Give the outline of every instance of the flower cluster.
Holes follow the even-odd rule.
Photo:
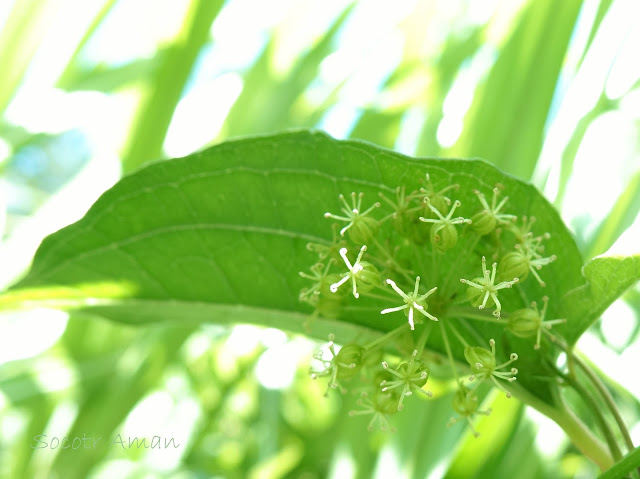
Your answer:
[[[378,192],[350,192],[350,204],[343,194],[339,196],[340,213],[326,212],[325,217],[340,223],[332,223],[333,233],[331,241],[309,244],[307,249],[319,257],[308,273],[299,273],[309,283],[300,294],[300,300],[311,305],[315,316],[358,320],[366,316],[378,316],[380,329],[389,331],[367,342],[364,337],[338,348],[331,337],[327,348],[314,356],[318,366],[312,372],[312,378],[327,377],[327,391],[355,392],[359,395],[351,415],[371,415],[369,428],[392,430],[389,417],[405,409],[405,402],[412,396],[431,397],[426,385],[430,379],[429,360],[437,355],[446,357],[455,381],[452,408],[458,415],[451,424],[465,420],[475,435],[472,420],[476,415],[490,413],[478,408],[484,384],[495,386],[511,397],[518,370],[513,365],[519,356],[496,347],[494,339],[488,339],[489,349],[477,343],[484,328],[473,328],[472,321],[489,322],[515,337],[532,339],[534,349],[540,348],[544,338],[554,340],[549,328],[563,319],[546,320],[548,298],[544,296],[542,310],[529,301],[522,285],[530,274],[535,278],[533,291],[545,284],[539,271],[556,260],[556,255],[545,255],[545,243],[550,237],[548,233],[534,234],[535,218],[515,215],[509,209],[509,197],[502,195],[503,185],[491,187],[486,195],[478,189],[465,190],[455,183],[436,184],[435,178],[427,174],[413,189],[406,185]],[[460,374],[460,363],[466,361],[470,375]],[[371,193],[382,201],[365,203]]]

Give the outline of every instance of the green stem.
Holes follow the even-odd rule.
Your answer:
[[[622,454],[619,448],[613,433],[596,402],[590,393],[585,387],[572,377],[568,376],[564,376],[569,383],[580,395],[590,408],[598,426],[604,436],[610,450],[615,461],[622,459]]]
[[[440,326],[445,347],[452,369],[454,375],[458,384],[462,383],[461,382],[458,375],[457,370],[453,356],[451,350],[447,334],[443,322],[439,321]]]
[[[461,335],[457,329],[453,324],[449,323],[449,326],[453,332],[456,336],[463,346],[468,347],[469,345],[462,335]]]
[[[424,326],[423,331],[419,340],[416,346],[417,353],[417,357],[420,358],[424,350],[427,341],[431,331],[432,323],[430,322]]]
[[[614,463],[610,453],[605,446],[565,404],[557,389],[553,388],[553,393],[555,397],[555,406],[541,400],[530,392],[517,384],[513,383],[510,387],[511,392],[521,400],[551,419],[559,425],[582,454],[594,461],[602,471],[606,470],[611,467]]]
[[[387,260],[391,262],[397,272],[405,278],[410,284],[414,282],[416,278],[413,278],[407,273],[404,270],[395,260],[394,256],[388,252],[382,244],[374,237],[373,243],[380,252],[385,256],[386,256]],[[386,262],[378,260],[383,266]]]
[[[458,307],[454,306],[448,308],[447,312],[448,316],[459,316],[470,319],[483,321],[488,322],[495,324],[500,324],[504,326],[505,322],[497,319],[490,313],[484,313],[476,308],[462,307]],[[505,314],[500,317],[503,319],[507,319],[508,315]]]
[[[577,355],[573,349],[568,347],[562,340],[558,339],[555,342],[560,345],[567,355],[567,362],[570,374],[570,378],[574,385],[579,384],[575,368],[575,364],[580,367],[596,389],[613,415],[627,447],[630,451],[634,449],[634,445],[632,441],[628,430],[611,394],[600,379],[582,359]],[[604,420],[594,401],[594,411],[597,411],[597,415]],[[616,443],[615,447],[618,451],[618,455],[621,455]],[[618,460],[614,451],[612,450],[615,459]],[[606,428],[610,430],[605,421]]]
[[[622,435],[629,452],[635,448],[629,432],[619,411],[612,396],[609,391],[599,378],[579,356],[574,353],[571,353],[576,364],[580,367],[602,397],[613,415]]]
[[[374,293],[368,292],[360,292],[359,295],[363,297],[366,297],[374,299],[378,299],[384,301],[392,301],[398,297],[397,295],[391,296],[392,295],[386,296],[378,295]]]
[[[459,254],[457,257],[455,262],[450,269],[444,281],[444,290],[448,292],[450,285],[449,283],[454,272],[459,271],[460,262],[467,258],[465,254]],[[474,233],[474,237],[469,244],[467,239],[468,246],[464,245],[464,250],[468,252],[472,252],[476,247],[481,237]]]
[[[379,337],[363,347],[366,350],[370,350],[376,347],[382,343],[389,340],[399,333],[406,329],[406,325],[403,325]]]
[[[614,462],[603,444],[595,438],[589,429],[576,417],[574,413],[566,408],[561,414],[555,417],[551,416],[555,421],[567,434],[576,447],[586,456],[592,460],[599,466],[601,470],[605,470],[610,467]]]

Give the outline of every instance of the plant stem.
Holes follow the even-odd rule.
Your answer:
[[[556,388],[552,389],[555,397],[555,406],[541,400],[519,385],[514,383],[509,386],[512,393],[520,399],[557,423],[564,431],[576,447],[587,457],[594,461],[602,471],[606,470],[611,467],[614,463],[610,453],[605,446],[566,405]]]
[[[574,353],[572,353],[575,362],[583,371],[590,380],[602,397],[613,415],[622,435],[629,452],[634,450],[634,445],[629,432],[610,392],[595,373],[591,369],[579,356]]]
[[[389,340],[394,336],[405,329],[406,329],[406,325],[403,325],[385,334],[374,340],[370,343],[364,346],[364,350],[370,350],[382,343]]]
[[[418,342],[416,346],[417,353],[417,357],[420,358],[424,350],[427,341],[431,331],[432,323],[430,322],[424,326],[424,329]]]
[[[584,361],[581,357],[578,356],[573,349],[568,347],[564,342],[556,340],[555,342],[560,345],[567,355],[567,361],[571,377],[574,383],[579,383],[575,371],[575,364],[580,367],[596,389],[604,401],[614,417],[626,445],[629,451],[634,450],[634,445],[628,430],[612,396],[609,391],[599,378]]]
[[[565,409],[561,414],[554,416],[549,415],[567,434],[576,447],[586,456],[592,460],[599,466],[601,470],[607,470],[614,462],[609,453],[604,446],[591,432],[575,415],[572,411]]]
[[[467,342],[457,330],[453,324],[449,324],[449,326],[453,332],[456,336],[463,346],[468,347],[469,345]]]
[[[458,384],[461,384],[461,382],[458,375],[457,370],[453,356],[451,350],[447,334],[445,328],[443,321],[439,321],[440,326],[445,347],[449,360],[451,364],[452,370]]]
[[[619,448],[613,433],[596,402],[587,389],[574,378],[570,376],[565,377],[568,382],[580,395],[590,408],[599,427],[606,440],[609,448],[615,461],[622,459],[622,454]]]
[[[505,322],[497,319],[490,313],[484,313],[476,308],[462,307],[458,307],[454,306],[448,308],[447,313],[450,316],[458,316],[463,317],[468,319],[477,320],[488,322],[495,324],[505,325]],[[503,319],[507,319],[508,315],[505,314],[500,317]]]

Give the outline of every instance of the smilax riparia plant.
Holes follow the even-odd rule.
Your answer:
[[[640,256],[595,258],[585,264],[572,237],[555,210],[534,187],[505,174],[482,160],[411,158],[365,143],[335,140],[322,133],[301,131],[228,142],[185,158],[153,163],[122,179],[93,205],[84,218],[43,240],[28,274],[0,297],[2,310],[51,307],[146,327],[157,322],[229,324],[247,322],[300,333],[331,343],[318,351],[311,365],[313,379],[326,382],[326,393],[353,399],[352,416],[370,415],[370,428],[391,429],[409,401],[430,401],[446,394],[451,398],[451,423],[474,431],[478,415],[490,413],[481,403],[491,387],[542,412],[562,426],[577,448],[606,470],[634,446],[608,389],[574,344],[603,311],[640,278]]]

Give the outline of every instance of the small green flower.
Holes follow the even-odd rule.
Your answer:
[[[555,255],[544,257],[544,249],[543,241],[549,239],[551,235],[547,232],[539,236],[534,236],[531,230],[533,225],[536,221],[536,217],[523,217],[521,226],[514,225],[510,228],[514,234],[518,243],[515,246],[516,251],[506,254],[503,260],[506,264],[507,269],[501,272],[501,276],[510,274],[517,269],[519,273],[518,278],[525,279],[529,271],[531,272],[543,288],[546,283],[542,280],[537,272],[544,266],[549,264],[557,259]]]
[[[510,315],[508,320],[507,329],[515,335],[524,338],[536,335],[536,342],[534,349],[540,349],[541,331],[551,329],[552,325],[566,322],[566,319],[545,320],[549,297],[543,296],[543,308],[539,312],[535,301],[531,303],[532,308],[522,309],[517,311]]]
[[[425,203],[428,199],[430,204],[436,208],[440,213],[444,213],[452,202],[444,193],[452,189],[458,190],[460,186],[457,184],[450,185],[436,192],[434,187],[430,179],[430,176],[427,172],[426,177],[426,188],[420,188],[420,192],[414,196]],[[430,216],[428,212],[426,216]]]
[[[320,351],[314,354],[313,358],[322,363],[324,369],[320,371],[311,371],[311,379],[329,376],[329,380],[325,396],[328,394],[329,389],[335,389],[339,387],[338,379],[350,379],[362,368],[362,356],[364,352],[364,348],[354,343],[345,345],[336,354],[334,340],[334,336],[330,334],[327,349],[331,355],[331,359],[326,359],[324,351]],[[343,388],[340,389],[345,392]]]
[[[414,330],[414,310],[418,311],[423,315],[432,320],[439,321],[436,317],[426,312],[428,305],[424,300],[436,291],[437,287],[433,288],[423,295],[418,294],[420,278],[419,275],[416,279],[413,293],[405,294],[390,278],[385,281],[393,288],[395,292],[401,296],[405,303],[404,305],[398,307],[388,308],[381,311],[381,314],[385,314],[396,311],[405,310],[411,330]]]
[[[472,281],[465,279],[460,279],[461,282],[471,286],[467,291],[467,296],[472,302],[472,304],[480,309],[484,309],[488,305],[495,304],[496,308],[493,315],[500,319],[501,304],[497,296],[498,290],[506,288],[510,288],[519,281],[517,277],[510,281],[505,281],[495,284],[495,280],[497,267],[497,263],[493,263],[491,273],[486,267],[486,259],[483,255],[482,264],[483,276],[476,278]]]
[[[500,189],[497,185],[493,190],[493,196],[491,205],[489,205],[484,195],[479,190],[474,190],[481,204],[484,209],[476,214],[472,217],[472,224],[471,228],[480,235],[485,235],[494,230],[497,225],[506,224],[517,219],[514,215],[499,213],[505,205],[508,199],[506,195],[499,204],[498,197]]]
[[[398,379],[386,380],[381,381],[382,391],[386,392],[396,388],[401,388],[397,408],[399,412],[404,409],[403,400],[405,396],[410,396],[415,391],[423,394],[428,397],[432,396],[431,392],[424,391],[422,388],[427,382],[429,372],[427,368],[421,361],[416,359],[417,353],[414,349],[410,361],[401,363],[397,369],[390,368],[387,362],[383,361],[382,364],[386,370]]]
[[[387,415],[393,414],[397,412],[395,405],[395,399],[391,393],[384,393],[378,390],[373,393],[373,397],[370,399],[367,393],[362,393],[361,397],[356,402],[357,406],[362,409],[348,411],[350,416],[363,415],[367,415],[371,414],[372,418],[368,426],[368,430],[372,431],[377,428],[383,431],[396,431],[390,425]]]
[[[344,248],[340,249],[340,254],[348,268],[347,272],[342,274],[342,279],[330,285],[330,291],[335,294],[341,285],[351,279],[352,285],[353,296],[358,299],[357,285],[364,292],[369,291],[380,283],[380,274],[374,265],[365,261],[360,261],[367,248],[364,244],[360,250],[355,263],[352,266],[346,254],[348,249]]]
[[[343,195],[339,195],[339,198],[345,206],[341,209],[345,216],[334,215],[328,212],[324,214],[325,218],[330,218],[349,223],[345,227],[340,230],[340,235],[343,236],[345,232],[349,231],[349,235],[352,240],[357,243],[366,243],[371,241],[374,237],[379,226],[379,221],[367,215],[376,208],[380,206],[379,202],[375,203],[369,208],[361,213],[361,205],[364,192],[357,195],[353,191],[351,195],[353,205],[349,205]]]
[[[484,411],[478,410],[478,398],[470,389],[459,383],[459,387],[453,399],[452,408],[461,416],[457,418],[451,418],[448,424],[449,427],[462,420],[466,420],[474,436],[478,438],[479,434],[474,428],[471,419],[476,414],[488,415],[491,413],[491,409]]]
[[[455,209],[461,206],[460,201],[455,201],[452,207],[446,217],[441,214],[439,210],[432,205],[429,198],[425,197],[428,206],[437,217],[436,219],[421,217],[419,219],[424,222],[433,223],[431,230],[431,238],[432,242],[437,249],[442,252],[455,246],[458,235],[455,226],[456,224],[471,223],[471,219],[466,219],[462,217],[452,218]]]
[[[314,281],[311,287],[302,289],[299,295],[299,300],[307,303],[315,308],[314,314],[318,314],[327,317],[337,317],[341,310],[344,297],[341,295],[335,295],[330,292],[330,285],[341,278],[338,274],[328,274],[330,268],[335,261],[330,258],[326,267],[321,263],[317,263],[310,268],[312,274],[301,272],[299,273],[301,277]]]
[[[549,257],[543,258],[533,249],[525,249],[520,244],[515,245],[516,251],[508,253],[504,256],[501,262],[500,278],[505,278],[514,276],[522,280],[526,279],[530,271],[543,288],[547,285],[541,278],[537,272],[543,267],[551,263],[557,259],[555,255]]]
[[[466,346],[464,351],[464,355],[471,368],[473,375],[468,379],[472,380],[479,379],[475,386],[469,394],[473,393],[483,381],[489,379],[510,398],[511,394],[497,380],[502,379],[512,382],[516,380],[517,369],[512,367],[510,371],[499,371],[518,359],[517,353],[512,353],[509,360],[499,365],[496,365],[495,348],[495,341],[490,339],[491,352],[485,348]]]
[[[338,225],[334,223],[332,226],[332,240],[330,244],[324,243],[317,243],[313,242],[307,243],[306,248],[307,250],[318,254],[318,256],[322,261],[326,258],[337,260],[340,258],[339,253],[340,249],[347,246],[346,240],[343,239],[337,232]]]
[[[301,271],[299,275],[304,278],[313,281],[314,283],[311,287],[303,289],[299,295],[299,299],[306,302],[313,303],[317,296],[321,294],[328,294],[330,291],[330,286],[341,278],[336,274],[329,274],[328,272],[334,261],[332,259],[327,262],[326,268],[323,263],[317,263],[310,268],[312,275]]]

